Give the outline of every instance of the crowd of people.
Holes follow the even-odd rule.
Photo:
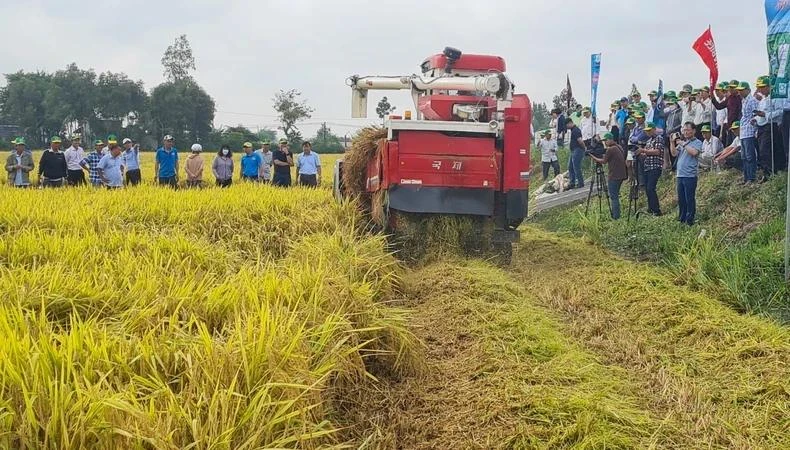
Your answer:
[[[742,185],[754,186],[767,180],[776,173],[787,169],[790,144],[790,100],[771,98],[771,80],[767,75],[756,79],[754,92],[749,82],[734,80],[696,89],[687,84],[679,91],[649,92],[647,104],[634,86],[630,96],[612,102],[607,120],[597,122],[589,108],[578,108],[567,116],[559,109],[553,109],[551,127],[543,132],[537,146],[540,150],[544,180],[548,178],[550,168],[556,177],[561,171],[557,150],[568,139],[570,154],[568,163],[569,189],[583,188],[586,183],[581,169],[585,155],[590,155],[595,163],[608,165],[608,189],[612,204],[612,218],[620,218],[619,196],[622,183],[629,179],[646,194],[648,213],[658,216],[662,214],[656,185],[664,172],[675,172],[680,222],[692,225],[695,219],[697,181],[700,171],[712,170],[717,173],[723,168],[739,168],[743,173]]]
[[[50,147],[43,152],[37,166],[23,138],[16,138],[13,142],[14,147],[6,162],[9,184],[23,189],[34,185],[31,175],[36,170],[38,186],[46,188],[87,185],[117,189],[127,186],[135,186],[142,182],[140,147],[131,138],[125,138],[119,143],[115,135],[109,135],[106,141],[100,140],[95,141],[93,150],[88,153],[83,149],[81,136],[75,133],[67,143],[68,147],[63,151],[63,140],[57,136],[50,138]],[[312,150],[310,142],[302,143],[302,153],[294,156],[289,149],[287,139],[280,139],[278,149],[272,150],[270,142],[264,141],[259,150],[254,150],[251,142],[245,142],[242,147],[243,153],[239,161],[239,179],[246,182],[269,183],[276,186],[286,187],[292,185],[291,168],[295,166],[299,185],[314,187],[321,183],[321,165],[320,156]],[[163,138],[161,147],[156,150],[154,172],[155,182],[160,185],[178,187],[181,171],[179,154],[172,136],[168,135]],[[203,149],[200,144],[193,144],[182,166],[187,188],[205,186]],[[224,144],[211,162],[211,170],[217,186],[226,187],[231,185],[236,165],[231,148]]]

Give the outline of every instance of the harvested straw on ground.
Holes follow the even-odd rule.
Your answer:
[[[352,140],[351,146],[345,154],[344,158],[343,179],[346,194],[358,196],[366,193],[367,181],[367,164],[374,156],[377,150],[379,141],[387,136],[387,130],[373,125],[362,129]]]

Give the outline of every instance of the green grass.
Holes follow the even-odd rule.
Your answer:
[[[587,239],[633,259],[652,262],[670,269],[678,282],[708,293],[742,312],[770,315],[783,323],[790,323],[790,293],[784,279],[783,253],[785,198],[786,191],[784,177],[776,177],[760,187],[745,187],[737,185],[740,175],[736,172],[726,172],[720,175],[706,173],[702,175],[697,193],[698,205],[698,224],[691,228],[676,222],[677,205],[673,178],[663,178],[658,188],[664,217],[656,218],[642,214],[638,220],[630,224],[623,220],[617,222],[610,220],[606,211],[602,216],[593,208],[588,216],[584,215],[584,206],[575,206],[544,212],[534,219],[547,230],[576,235],[583,234]],[[627,192],[623,192],[621,200],[624,210],[628,205]],[[644,209],[645,201],[643,193],[640,206]]]

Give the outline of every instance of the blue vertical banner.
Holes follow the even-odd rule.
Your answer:
[[[593,117],[597,117],[596,112],[597,97],[600,73],[601,65],[601,53],[596,54],[591,54],[591,111]]]
[[[767,47],[770,66],[770,73],[772,88],[772,98],[788,98],[790,81],[790,76],[788,69],[788,57],[790,53],[790,0],[765,0],[765,7],[766,17],[768,26],[767,31]]]

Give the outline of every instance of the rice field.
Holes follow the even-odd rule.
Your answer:
[[[353,407],[353,399],[345,395],[346,386],[371,384],[373,369],[406,374],[419,367],[414,340],[407,329],[405,311],[387,305],[401,278],[396,260],[384,251],[383,238],[356,233],[359,218],[353,205],[333,203],[329,190],[280,190],[265,186],[247,185],[225,189],[178,191],[149,186],[114,192],[86,188],[58,190],[19,190],[0,186],[0,347],[0,448],[320,448],[341,444],[342,409]]]

